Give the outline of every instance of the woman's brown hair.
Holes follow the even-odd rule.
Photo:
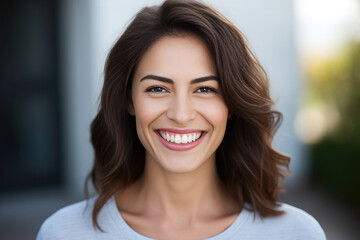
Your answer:
[[[180,35],[193,34],[200,37],[206,44],[211,53],[216,65],[219,82],[223,97],[231,115],[228,121],[225,136],[216,153],[216,165],[219,177],[233,198],[243,207],[245,202],[249,203],[254,211],[263,217],[281,215],[282,211],[277,210],[277,196],[279,192],[281,179],[285,177],[290,158],[274,150],[271,145],[272,139],[282,120],[282,114],[272,109],[274,102],[270,99],[268,78],[263,69],[249,49],[241,32],[220,14],[211,8],[197,1],[185,0],[167,0],[161,6],[147,7],[138,13],[111,50],[106,61],[104,82],[98,114],[93,121],[91,127],[91,139],[95,152],[95,164],[89,175],[98,194],[93,211],[93,222],[96,227],[100,227],[97,222],[97,217],[101,209],[111,196],[121,189],[127,187],[141,176],[144,169],[145,157],[145,151],[137,136],[134,117],[130,115],[128,110],[131,103],[131,88],[133,75],[138,63],[146,50],[156,41],[160,38],[167,35]]]

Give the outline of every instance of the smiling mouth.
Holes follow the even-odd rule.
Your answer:
[[[158,132],[161,137],[161,138],[170,143],[181,144],[186,144],[198,141],[202,136],[204,132],[202,131],[193,132],[193,133],[180,134],[166,131],[159,130],[156,132]]]

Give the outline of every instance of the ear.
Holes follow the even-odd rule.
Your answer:
[[[135,112],[134,107],[132,102],[131,101],[128,105],[127,109],[129,114],[132,116],[135,116]]]

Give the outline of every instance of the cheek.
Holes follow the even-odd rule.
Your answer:
[[[150,134],[149,126],[155,117],[153,116],[154,112],[153,109],[149,107],[146,103],[147,102],[139,101],[134,101],[134,112],[136,123],[136,129],[138,137],[140,141],[146,150],[149,151],[150,146],[149,139],[151,132]]]
[[[218,101],[212,101],[211,103],[207,103],[200,107],[202,115],[205,117],[214,128],[221,131],[225,131],[228,118],[228,109],[224,102],[220,100],[216,100]]]
[[[139,137],[140,138],[141,138],[145,135],[149,134],[150,128],[149,128],[151,124],[159,118],[164,111],[164,106],[159,101],[155,101],[152,99],[147,98],[146,96],[142,96],[135,99],[133,99],[134,107],[134,111],[136,122],[136,126]]]

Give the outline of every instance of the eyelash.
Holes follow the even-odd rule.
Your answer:
[[[157,94],[160,93],[168,92],[168,90],[161,86],[152,86],[148,88],[147,87],[146,92],[155,93]],[[212,93],[217,93],[219,92],[215,89],[211,87],[203,86],[199,87],[198,87],[195,92],[202,93],[209,93],[214,92]]]
[[[213,89],[215,88],[204,86],[202,86],[198,88],[195,92],[197,92],[201,89],[206,91],[200,91],[200,93],[208,93],[212,92],[217,93],[217,90]]]
[[[158,86],[152,86],[148,88],[147,87],[146,92],[155,93],[160,93],[167,92],[167,91],[164,87]],[[159,90],[161,91],[156,91]]]

